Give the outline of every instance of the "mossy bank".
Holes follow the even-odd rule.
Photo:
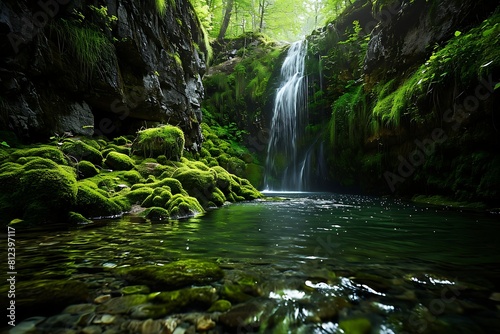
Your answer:
[[[0,167],[0,208],[2,212],[1,224],[73,222],[87,222],[94,219],[114,217],[130,212],[155,220],[177,219],[196,215],[231,202],[257,199],[263,197],[250,182],[244,178],[247,163],[240,158],[250,154],[242,148],[240,153],[231,150],[231,146],[212,133],[209,127],[204,127],[204,135],[211,140],[207,146],[213,153],[204,148],[196,154],[184,151],[184,136],[182,130],[172,125],[162,125],[138,132],[136,136],[120,137],[110,140],[84,137],[56,138],[50,143],[25,146],[19,144],[12,139],[10,145],[6,140],[0,149],[2,160]],[[213,149],[214,141],[220,145],[218,150]]]

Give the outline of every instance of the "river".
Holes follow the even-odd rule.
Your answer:
[[[90,225],[52,229],[48,228],[17,232],[16,240],[18,280],[56,279],[92,279],[113,268],[146,264],[162,264],[181,259],[203,259],[219,263],[228,277],[245,274],[254,278],[259,293],[250,301],[262,307],[257,327],[239,332],[286,333],[456,333],[485,333],[500,332],[500,245],[499,241],[500,229],[498,215],[415,204],[392,199],[327,193],[270,193],[272,200],[257,201],[228,205],[193,218],[180,221],[151,222],[132,216],[125,216],[120,219],[101,221]],[[211,330],[215,333],[223,332],[219,326]],[[330,311],[329,317],[320,315]]]

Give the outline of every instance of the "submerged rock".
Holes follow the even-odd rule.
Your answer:
[[[161,266],[152,266],[154,265],[122,268],[118,269],[117,273],[130,283],[137,284],[144,284],[154,289],[163,290],[170,290],[194,284],[203,284],[221,279],[223,276],[223,272],[217,264],[198,260],[182,260],[174,262]]]

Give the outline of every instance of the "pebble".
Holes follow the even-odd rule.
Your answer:
[[[99,304],[105,303],[107,301],[111,299],[111,295],[109,294],[105,294],[107,295],[102,295],[97,297],[94,299],[94,303]]]
[[[82,329],[82,334],[101,334],[102,332],[101,328],[99,326],[93,325],[92,326],[88,326]]]
[[[196,330],[201,331],[207,331],[211,329],[215,328],[216,324],[212,319],[206,316],[203,316],[198,319],[196,323]]]

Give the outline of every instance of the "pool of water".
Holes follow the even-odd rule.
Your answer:
[[[228,277],[250,275],[258,286],[259,295],[247,302],[262,308],[256,326],[239,328],[239,332],[286,333],[485,333],[500,332],[500,226],[498,216],[490,213],[464,211],[413,204],[392,199],[324,193],[269,193],[281,199],[232,204],[193,218],[180,221],[150,222],[130,215],[90,225],[62,229],[40,229],[16,233],[17,262],[18,280],[86,278],[116,267],[150,264],[162,265],[180,259],[205,259],[218,262]],[[216,327],[213,332],[225,332],[224,328]],[[322,313],[330,312],[328,317],[317,316]]]

